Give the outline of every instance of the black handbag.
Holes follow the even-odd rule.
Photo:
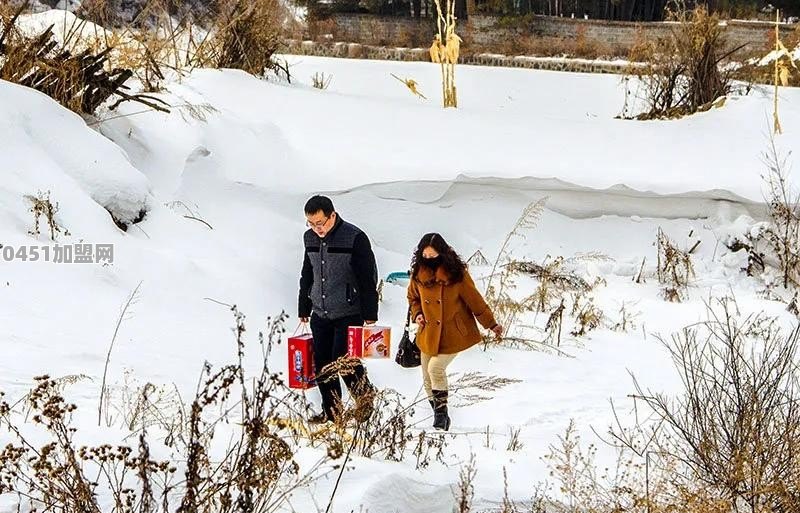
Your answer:
[[[402,338],[399,344],[395,360],[397,364],[405,368],[411,368],[421,366],[421,354],[419,348],[414,341],[411,340],[409,332],[411,310],[409,309]]]

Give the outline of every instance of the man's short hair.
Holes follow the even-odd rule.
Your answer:
[[[304,210],[307,215],[313,215],[320,211],[322,211],[325,216],[328,217],[334,212],[334,206],[332,200],[326,196],[316,195],[309,199],[305,205]]]

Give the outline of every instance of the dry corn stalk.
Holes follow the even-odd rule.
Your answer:
[[[431,62],[439,64],[445,61],[445,49],[439,34],[436,34],[430,50]]]
[[[457,97],[455,83],[455,66],[458,61],[461,39],[455,32],[456,22],[454,0],[447,0],[446,10],[443,15],[441,0],[434,0],[436,5],[438,18],[437,22],[438,32],[435,36],[430,50],[430,54],[432,62],[440,64],[442,73],[443,104],[445,108],[450,107],[457,107]]]
[[[460,48],[460,44],[462,40],[454,31],[454,26],[448,28],[448,33],[445,48],[446,63],[455,65],[458,60]]]
[[[797,70],[798,69],[793,59],[791,54],[780,39],[779,22],[780,24],[780,11],[776,9],[776,19],[775,36],[776,42],[775,51],[775,71],[774,82],[775,86],[774,101],[774,110],[773,114],[774,122],[774,133],[779,134],[783,132],[780,124],[778,110],[778,93],[780,84],[786,88],[789,84],[789,77],[790,71],[789,66],[786,61]]]
[[[392,73],[391,76],[406,85],[407,88],[415,95],[423,99],[427,99],[417,88],[418,84],[415,80],[411,79],[402,79]]]

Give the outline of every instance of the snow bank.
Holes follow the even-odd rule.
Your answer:
[[[77,188],[121,222],[131,223],[147,210],[152,197],[148,180],[133,167],[122,150],[96,132],[90,129],[80,117],[59,105],[45,95],[30,89],[0,81],[0,152],[3,156],[4,168],[20,177],[20,181],[4,180],[4,197],[13,204],[21,200],[23,194],[36,195],[37,190],[52,190],[54,202],[70,194],[62,194],[62,190]],[[29,214],[23,214],[19,204],[12,211],[29,219]],[[79,215],[74,222],[84,222]]]
[[[642,122],[613,119],[621,112],[626,93],[619,77],[459,66],[459,110],[443,110],[438,102],[439,69],[429,64],[343,60],[308,57],[289,57],[294,80],[291,85],[265,81],[234,71],[200,70],[170,89],[167,99],[171,104],[213,105],[205,121],[185,120],[186,112],[139,114],[102,123],[99,129],[125,149],[154,182],[176,188],[185,159],[199,146],[206,148],[221,164],[217,171],[231,179],[280,190],[307,191],[341,191],[365,184],[404,181],[453,181],[460,176],[474,178],[558,180],[574,186],[600,190],[625,185],[630,195],[699,194],[714,201],[762,201],[762,154],[768,144],[770,93],[756,90],[750,96],[729,98],[724,107],[676,121]],[[782,93],[781,114],[786,136],[778,140],[782,151],[800,150],[800,138],[789,136],[800,131],[800,91],[788,90]],[[319,71],[334,76],[330,88],[322,92],[310,86],[310,77]],[[416,80],[427,101],[415,97],[390,74]],[[137,105],[121,106],[122,113],[136,113]],[[631,97],[640,93],[632,82]]]
[[[33,36],[43,33],[48,27],[53,26],[53,35],[59,43],[67,42],[76,44],[80,42],[87,43],[93,41],[103,41],[107,38],[115,39],[112,32],[87,20],[78,17],[70,11],[57,9],[50,9],[44,11],[21,15],[17,21],[17,26],[26,36]]]

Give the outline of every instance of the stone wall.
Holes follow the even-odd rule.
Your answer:
[[[402,45],[407,36],[424,30],[430,34],[433,34],[433,22],[426,19],[421,20],[408,17],[382,17],[367,15],[353,15],[339,14],[331,17],[335,27],[334,34],[337,40],[364,42],[372,40],[378,42],[383,39],[385,44]]]
[[[343,58],[370,59],[398,61],[430,61],[428,50],[419,48],[399,48],[339,42],[335,43],[290,40],[285,42],[287,54]],[[459,60],[463,64],[510,67],[556,71],[615,74],[623,74],[630,70],[630,64],[623,62],[520,56],[515,57],[496,54],[477,54],[463,57]]]
[[[529,16],[512,27],[503,27],[500,19],[492,16],[471,15],[463,32],[466,43],[490,48],[508,41],[513,38],[525,35],[571,40],[581,37],[588,43],[594,43],[606,46],[631,47],[638,37],[656,38],[668,35],[672,24],[664,22],[637,23],[600,20],[592,20],[538,16]],[[434,31],[432,20],[400,17],[383,17],[367,15],[336,14],[330,20],[330,31],[335,39],[387,46],[421,46],[430,39]],[[768,44],[770,31],[774,30],[774,25],[764,22],[727,21],[725,25],[727,40],[731,46],[747,45],[749,50],[760,51]],[[783,25],[781,31],[787,35],[799,25]]]

